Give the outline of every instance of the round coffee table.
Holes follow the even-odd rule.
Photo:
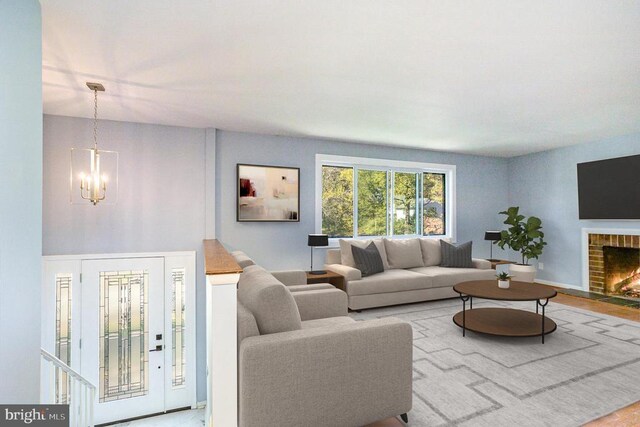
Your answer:
[[[545,316],[545,308],[551,298],[555,297],[557,293],[553,288],[532,283],[512,281],[508,289],[499,288],[496,280],[478,280],[459,283],[452,288],[459,294],[463,304],[463,310],[453,317],[453,322],[463,329],[463,336],[467,335],[465,330],[492,335],[514,337],[522,337],[541,336],[544,345],[545,335],[551,333],[558,327],[554,321]],[[536,301],[536,313],[523,310],[507,308],[479,308],[473,309],[473,297],[484,299],[512,301]],[[468,300],[470,305],[469,309],[465,308]],[[541,306],[542,313],[538,314]]]

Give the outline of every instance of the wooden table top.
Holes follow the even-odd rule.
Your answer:
[[[306,272],[307,279],[322,279],[339,278],[344,277],[338,273],[336,273],[332,271],[326,270],[326,272],[322,274],[311,274],[311,272],[307,271]]]
[[[531,283],[512,281],[508,289],[503,289],[498,287],[497,280],[478,280],[459,283],[453,287],[454,291],[464,295],[486,299],[514,301],[532,301],[551,298],[555,297],[557,294],[556,290],[550,287]]]

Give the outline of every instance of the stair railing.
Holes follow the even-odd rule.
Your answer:
[[[58,358],[45,350],[41,348],[43,378],[47,378],[43,383],[42,403],[61,404],[69,404],[70,421],[69,426],[74,427],[94,427],[94,413],[93,415],[96,388],[93,384]]]

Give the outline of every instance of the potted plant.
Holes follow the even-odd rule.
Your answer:
[[[498,284],[499,288],[506,289],[510,288],[510,283],[512,276],[511,276],[506,272],[502,272],[496,275],[496,276],[498,280]]]
[[[496,243],[502,250],[506,246],[515,251],[520,253],[522,262],[517,264],[510,264],[509,271],[515,280],[526,282],[533,282],[536,274],[536,267],[528,263],[532,259],[538,259],[547,243],[543,239],[542,224],[539,218],[532,216],[527,218],[519,213],[519,207],[509,207],[506,211],[498,212],[506,217],[503,223],[509,225],[509,229],[501,231],[501,238]]]

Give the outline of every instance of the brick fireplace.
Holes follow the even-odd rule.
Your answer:
[[[616,295],[633,298],[640,298],[640,235],[612,234],[588,233],[588,267],[589,291],[610,295]]]

